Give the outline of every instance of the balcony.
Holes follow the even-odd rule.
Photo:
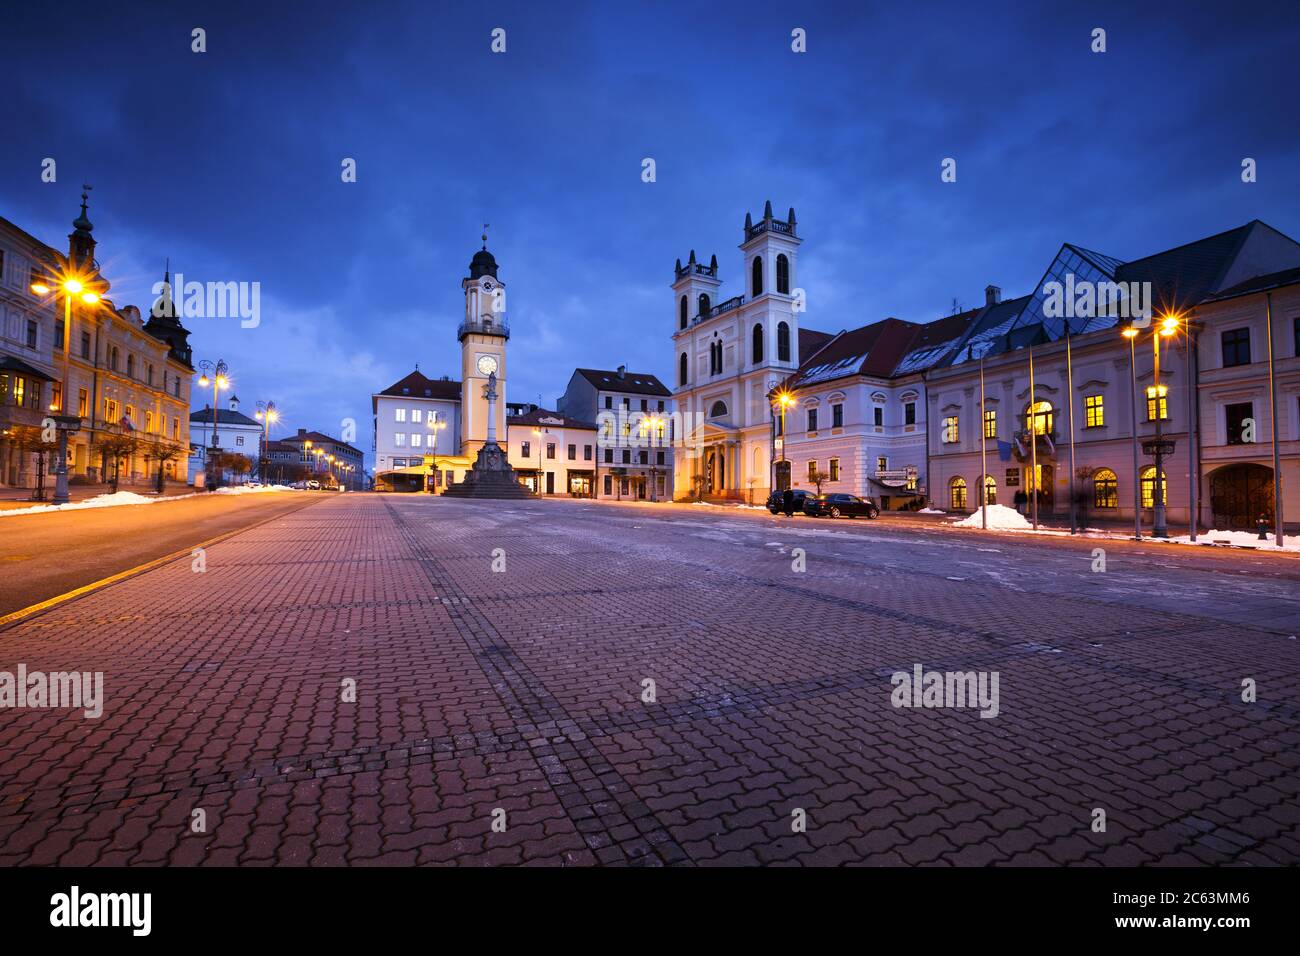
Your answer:
[[[457,335],[458,341],[463,341],[466,335],[473,334],[493,335],[508,339],[510,335],[508,322],[503,314],[497,315],[484,315],[476,319],[466,320],[459,325]]]
[[[765,232],[771,232],[792,237],[796,236],[794,224],[773,219],[764,219],[747,227],[745,231],[745,237],[747,241]]]
[[[1053,428],[1050,432],[1040,433],[1036,436],[1037,446],[1036,453],[1038,457],[1055,458],[1059,436]],[[1030,459],[1034,451],[1031,447],[1031,433],[1027,430],[1020,430],[1013,433],[1013,449],[1017,458],[1023,461]]]

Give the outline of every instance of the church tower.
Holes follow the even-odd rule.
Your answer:
[[[797,236],[797,220],[792,206],[785,221],[775,219],[770,200],[765,203],[763,218],[756,224],[747,212],[743,228],[744,240],[739,247],[743,255],[747,305],[751,305],[746,316],[752,366],[771,367],[778,374],[783,375],[798,367],[799,313],[805,308],[797,284],[797,252],[802,240]],[[761,358],[754,362],[755,345],[761,340]]]
[[[495,373],[497,394],[495,432],[499,443],[506,440],[505,414],[506,400],[506,346],[509,336],[504,287],[497,277],[498,265],[493,255],[486,249],[486,225],[482,248],[474,254],[469,267],[469,276],[461,281],[465,296],[465,315],[458,332],[462,353],[461,454],[473,460],[486,441],[488,433],[488,402],[485,394],[490,374]]]

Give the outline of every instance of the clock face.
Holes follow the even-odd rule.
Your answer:
[[[489,292],[493,289],[494,286],[490,280],[485,280],[482,286],[483,290]]]
[[[498,370],[498,363],[495,357],[490,355],[483,355],[478,358],[477,363],[477,368],[480,373],[485,376],[490,375]]]

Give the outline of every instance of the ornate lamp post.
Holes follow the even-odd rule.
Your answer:
[[[439,432],[445,428],[447,423],[437,418],[436,410],[430,412],[426,420],[426,425],[431,432],[432,445],[431,446],[432,456],[434,460],[432,468],[434,472],[438,471],[437,457],[438,437]],[[429,483],[426,477],[426,491],[432,493]]]
[[[797,404],[797,399],[790,392],[782,390],[776,397],[776,403],[779,407],[780,417],[780,429],[781,455],[780,462],[783,467],[782,472],[788,468],[788,460],[786,456],[786,442],[787,438],[786,425],[786,415],[787,409]],[[773,491],[777,490],[775,476],[772,485]]]
[[[198,383],[202,388],[211,384],[213,391],[211,423],[212,427],[211,442],[208,464],[211,468],[215,454],[219,451],[219,440],[217,427],[219,391],[229,387],[229,369],[223,358],[215,362],[205,359],[197,363],[202,373]]]
[[[1173,453],[1174,443],[1163,438],[1163,421],[1167,407],[1167,387],[1160,384],[1160,339],[1177,333],[1180,322],[1178,315],[1166,315],[1152,331],[1153,349],[1153,380],[1151,393],[1154,409],[1155,439],[1143,443],[1144,448],[1154,459],[1153,502],[1153,538],[1168,538],[1163,467],[1165,456]],[[1131,325],[1121,333],[1132,341],[1140,332]],[[1140,485],[1140,477],[1135,472],[1134,479],[1136,484]],[[1137,437],[1135,428],[1134,442]]]
[[[255,416],[263,425],[263,431],[261,443],[259,450],[259,477],[265,482],[267,478],[266,472],[268,467],[267,462],[269,455],[269,425],[279,420],[278,412],[273,401],[263,402],[258,400]]]

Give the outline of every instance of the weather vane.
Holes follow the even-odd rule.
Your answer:
[[[484,222],[483,227],[483,232],[482,237],[483,245],[483,249],[486,249],[487,233],[490,224]]]

